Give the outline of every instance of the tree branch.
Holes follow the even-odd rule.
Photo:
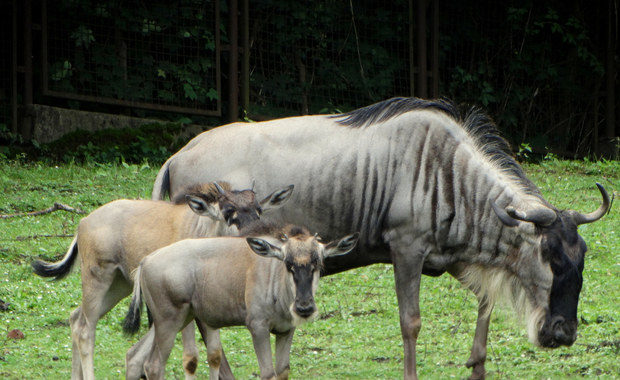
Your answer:
[[[15,217],[32,216],[36,216],[51,213],[55,211],[62,210],[79,214],[85,214],[86,212],[80,209],[65,205],[61,203],[55,202],[53,206],[49,208],[42,210],[26,213],[20,213],[4,215],[0,215],[0,219],[6,219]]]

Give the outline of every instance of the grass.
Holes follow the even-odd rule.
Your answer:
[[[81,302],[80,274],[74,273],[63,281],[51,282],[31,274],[30,263],[34,258],[56,260],[65,253],[75,229],[82,215],[58,211],[47,215],[0,219],[0,299],[10,303],[7,311],[0,311],[0,377],[7,379],[44,379],[69,378],[71,370],[71,338],[67,319],[71,311]],[[509,307],[494,310],[489,337],[487,370],[491,379],[553,379],[575,377],[610,379],[620,377],[620,249],[618,204],[603,220],[579,228],[589,247],[579,310],[580,326],[578,339],[574,347],[551,350],[538,350],[527,341],[525,329],[512,315]],[[324,278],[317,296],[322,318],[299,329],[292,344],[291,378],[341,379],[402,378],[403,356],[392,270],[389,265],[375,265]],[[119,198],[148,198],[158,168],[147,165],[47,164],[0,161],[0,215],[41,210],[59,202],[90,212],[106,202]],[[448,276],[437,278],[423,277],[421,295],[423,327],[418,344],[418,372],[421,378],[466,378],[470,372],[465,366],[473,337],[477,309],[474,297]],[[588,213],[599,206],[600,196],[593,183],[600,182],[611,192],[620,190],[620,163],[612,161],[595,162],[551,160],[525,166],[526,171],[552,204]],[[123,379],[125,352],[139,337],[124,337],[119,326],[129,303],[127,298],[98,323],[94,365],[99,379]],[[244,328],[230,328],[222,332],[223,342],[234,372],[241,379],[257,378],[258,369],[249,334]],[[178,343],[168,364],[167,378],[183,378],[180,362],[181,350]],[[206,352],[202,346],[199,378],[207,377]],[[6,334],[13,329],[22,330],[25,339],[9,339]]]

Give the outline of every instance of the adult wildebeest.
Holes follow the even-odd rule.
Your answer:
[[[263,211],[279,207],[292,195],[292,186],[278,190],[259,203],[253,190],[233,191],[228,183],[219,183],[193,186],[169,202],[146,200],[118,200],[105,204],[80,221],[77,233],[64,258],[55,264],[37,260],[32,263],[34,272],[40,276],[62,278],[69,273],[79,252],[82,282],[82,305],[72,312],[70,319],[73,344],[72,379],[94,379],[93,354],[97,321],[122,299],[132,292],[132,279],[130,274],[144,257],[159,248],[186,238],[225,236],[236,235],[238,231],[257,219]],[[197,363],[197,353],[193,324],[184,333],[184,368],[191,376]]]
[[[596,221],[606,213],[610,205],[609,196],[602,186],[598,186],[604,200],[598,210],[585,215],[575,211],[562,211],[549,204],[512,157],[509,145],[498,134],[492,120],[473,108],[462,117],[447,100],[428,101],[412,98],[395,98],[344,114],[296,117],[257,123],[237,123],[213,129],[197,136],[163,165],[154,184],[153,199],[160,199],[167,192],[174,196],[185,185],[220,177],[236,185],[250,176],[268,179],[276,184],[295,183],[298,190],[291,200],[292,205],[276,213],[284,220],[303,223],[328,239],[354,231],[360,231],[359,247],[351,254],[325,261],[325,272],[329,274],[378,262],[393,263],[404,350],[405,379],[416,378],[415,344],[420,330],[419,287],[421,274],[438,275],[447,271],[473,290],[479,298],[479,313],[473,347],[466,366],[473,367],[472,378],[483,378],[489,315],[501,288],[511,288],[507,295],[522,300],[526,310],[530,341],[546,348],[572,344],[576,337],[578,303],[586,245],[577,232],[577,225]],[[266,183],[257,183],[257,189],[263,189]]]
[[[139,329],[142,295],[152,315],[153,323],[151,330],[127,354],[126,379],[140,379],[143,369],[148,379],[164,379],[166,363],[174,343],[176,333],[195,318],[207,347],[211,379],[218,379],[221,348],[219,328],[230,326],[246,326],[251,334],[260,369],[261,379],[288,379],[290,349],[296,325],[309,321],[317,312],[314,299],[324,258],[345,254],[355,247],[357,233],[326,244],[301,227],[289,225],[274,229],[270,225],[265,236],[264,226],[259,225],[257,230],[244,231],[247,235],[260,237],[237,237],[182,240],[160,249],[142,260],[135,273],[133,298],[124,325],[126,331],[132,333]],[[270,341],[270,331],[276,335],[276,367],[273,366]]]

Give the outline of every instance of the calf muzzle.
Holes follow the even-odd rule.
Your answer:
[[[313,299],[309,299],[311,300],[297,301],[295,303],[295,311],[300,317],[304,318],[308,318],[312,316],[316,311],[316,306]]]

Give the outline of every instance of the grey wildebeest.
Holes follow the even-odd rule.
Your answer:
[[[82,282],[82,304],[72,312],[70,319],[73,345],[72,379],[94,379],[94,369],[93,356],[97,321],[122,299],[131,293],[133,283],[130,274],[144,257],[157,249],[179,240],[189,238],[237,235],[239,229],[258,219],[262,212],[279,207],[285,203],[292,193],[292,185],[276,191],[259,203],[253,190],[233,191],[228,183],[220,182],[193,186],[182,192],[172,202],[121,199],[105,204],[80,221],[77,233],[63,259],[55,264],[37,260],[32,263],[34,272],[40,276],[62,278],[69,273],[79,252]],[[190,378],[196,368],[198,351],[195,342],[193,325],[183,332],[184,350],[184,368]]]
[[[291,201],[292,205],[271,215],[295,223],[304,223],[327,239],[360,230],[359,244],[350,255],[325,260],[326,275],[374,263],[392,263],[404,346],[404,378],[416,378],[416,342],[420,329],[419,287],[422,273],[436,276],[448,272],[474,291],[479,301],[479,312],[471,354],[466,365],[472,368],[472,378],[483,378],[489,317],[495,300],[508,288],[508,299],[514,298],[527,316],[529,337],[534,344],[545,347],[569,346],[576,340],[578,303],[586,246],[577,229],[578,225],[593,222],[604,216],[610,206],[609,196],[602,186],[598,185],[603,201],[597,210],[588,214],[558,209],[545,200],[539,189],[528,179],[490,118],[473,107],[463,114],[449,101],[395,98],[343,114],[294,117],[257,123],[235,123],[212,129],[197,136],[163,165],[154,184],[153,199],[161,199],[168,192],[174,197],[183,186],[214,178],[223,178],[236,185],[250,176],[268,179],[275,184],[295,183],[297,190]],[[257,182],[257,189],[263,189],[267,183]]]
[[[260,370],[261,379],[288,379],[290,350],[296,326],[308,321],[317,314],[315,297],[323,261],[327,257],[343,255],[352,250],[357,242],[358,233],[326,244],[302,227],[288,225],[283,227],[265,226],[259,220],[257,228],[243,232],[251,237],[228,237],[184,240],[160,249],[142,260],[135,274],[133,296],[124,325],[126,331],[132,333],[139,329],[142,297],[151,312],[153,324],[149,331],[127,354],[126,379],[140,379],[143,370],[149,380],[164,379],[166,363],[174,343],[176,334],[191,320],[195,319],[207,348],[211,379],[218,379],[222,351],[219,335],[219,328],[230,326],[246,326],[250,331]],[[276,365],[274,369],[271,351],[270,332],[276,335]]]

